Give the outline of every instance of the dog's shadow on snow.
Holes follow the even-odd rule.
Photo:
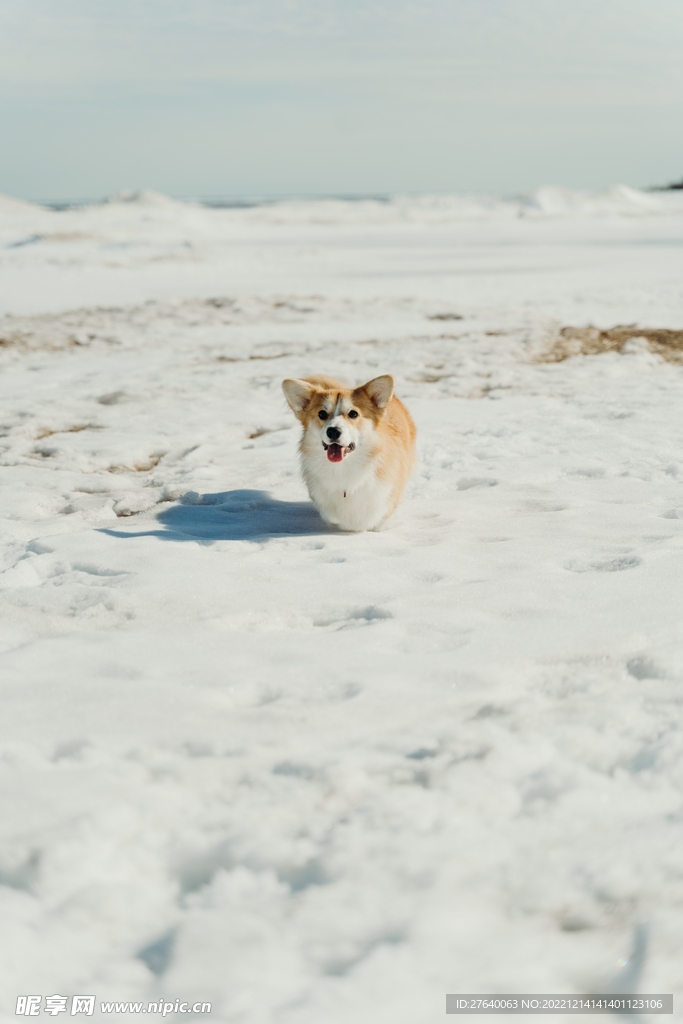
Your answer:
[[[267,492],[252,490],[236,490],[226,492],[199,495],[193,492],[184,496],[179,502],[161,511],[156,518],[162,529],[140,531],[104,529],[99,531],[118,538],[154,536],[164,540],[210,542],[225,540],[263,541],[273,538],[317,535],[335,532],[321,517],[310,502],[288,502],[274,499]]]

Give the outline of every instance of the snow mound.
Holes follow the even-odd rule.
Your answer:
[[[249,219],[261,222],[289,224],[330,224],[434,223],[487,218],[498,216],[508,218],[517,214],[517,205],[499,196],[455,195],[428,195],[418,196],[398,196],[387,198],[337,199],[332,198],[285,200],[253,207],[240,213]]]
[[[2,194],[0,194],[0,215],[16,213],[26,213],[39,211],[45,209],[38,204],[27,201]]]
[[[667,193],[648,193],[620,183],[602,191],[573,190],[559,186],[543,186],[528,194],[512,197],[496,195],[457,194],[409,196],[401,195],[386,198],[281,200],[238,211],[238,215],[248,220],[276,224],[333,224],[448,223],[475,220],[511,220],[519,217],[556,218],[594,218],[608,216],[657,216],[683,212],[683,198]]]
[[[175,217],[187,225],[186,215],[199,216],[202,225],[218,225],[228,223],[271,225],[275,226],[443,224],[473,221],[509,222],[519,218],[548,219],[667,216],[683,214],[683,193],[664,192],[650,193],[620,183],[602,191],[574,190],[560,186],[543,186],[527,194],[512,196],[489,194],[447,194],[399,195],[383,197],[332,197],[265,200],[246,207],[214,207],[196,200],[177,199],[150,189],[120,191],[99,201],[69,211],[73,217],[88,211],[109,210],[108,218],[125,209],[127,223],[139,210],[143,220],[147,212],[156,211],[166,220]],[[4,215],[35,213],[46,208],[20,200],[0,195],[0,218]]]
[[[140,190],[122,190],[104,199],[102,205],[126,204],[146,207],[169,208],[189,205],[187,202],[175,199],[162,193],[149,189]]]
[[[573,215],[588,216],[658,214],[667,212],[669,205],[658,196],[638,190],[622,184],[617,184],[606,190],[597,192],[578,191],[556,186],[543,186],[522,199],[523,207],[543,214],[553,216],[569,216]]]

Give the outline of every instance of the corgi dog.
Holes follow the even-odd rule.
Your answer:
[[[346,531],[376,530],[382,527],[396,509],[414,465],[416,429],[408,410],[394,394],[394,381],[390,375],[383,375],[353,389],[323,375],[284,380],[282,386],[286,400],[303,427],[299,449],[303,476],[313,504],[327,522]]]

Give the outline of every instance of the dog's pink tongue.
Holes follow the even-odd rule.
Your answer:
[[[342,446],[335,444],[330,444],[327,450],[327,457],[329,461],[334,462],[338,462],[342,461],[343,457],[343,451]]]

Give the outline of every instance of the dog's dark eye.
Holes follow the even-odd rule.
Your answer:
[[[320,410],[318,414],[319,418],[322,420],[326,420],[328,417],[328,413],[324,410]]]
[[[352,419],[354,419],[358,417],[358,412],[355,410],[350,410],[348,413],[348,417]]]

